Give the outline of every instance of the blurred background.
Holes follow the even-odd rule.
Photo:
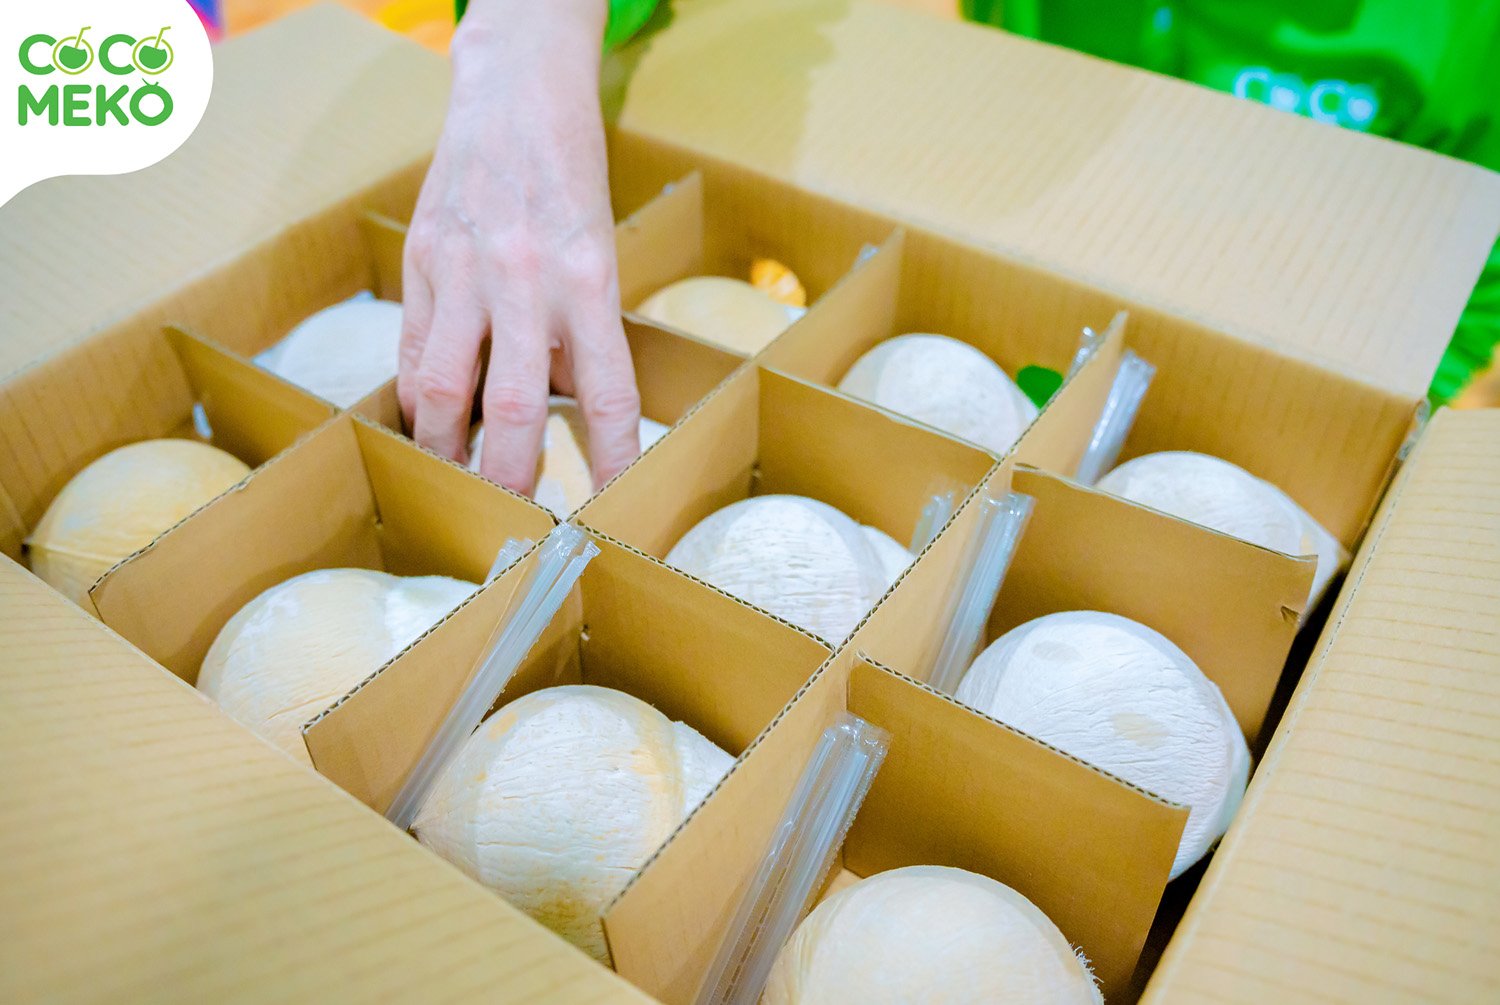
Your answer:
[[[1500,0],[1243,0],[997,0],[881,0],[941,17],[968,19],[1186,79],[1340,127],[1372,132],[1500,170]],[[1433,403],[1467,408],[1500,406],[1500,371],[1494,356],[1500,337],[1500,247],[1496,247],[1429,390]],[[454,0],[337,0],[436,51],[446,51],[454,30]],[[216,38],[244,32],[315,0],[191,0]]]

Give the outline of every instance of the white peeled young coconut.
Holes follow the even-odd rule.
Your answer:
[[[1326,587],[1348,556],[1340,543],[1281,489],[1229,462],[1210,455],[1187,451],[1167,451],[1141,455],[1115,468],[1098,481],[1097,488],[1132,501],[1289,556],[1314,555],[1318,561],[1309,595],[1309,610],[1316,605]]]
[[[595,958],[607,963],[609,956],[600,921],[603,910],[644,863],[729,770],[734,759],[689,726],[669,719],[648,704],[620,691],[588,685],[551,687],[519,698],[497,710],[471,736],[440,777],[412,826],[420,842]]]
[[[1173,879],[1199,860],[1227,828],[1242,797],[1248,779],[1249,753],[1242,731],[1218,689],[1177,645],[1149,627],[1118,615],[1089,611],[1069,611],[1043,616],[1012,629],[985,649],[969,668],[955,696],[961,702],[1160,797],[1189,807],[1189,815],[1170,874]]]
[[[895,568],[900,545],[888,538],[878,545],[862,526],[832,506],[806,497],[792,495],[766,495],[741,500],[710,515],[687,532],[669,552],[665,562],[834,643],[844,639],[887,590],[901,570]],[[907,552],[902,567],[912,560]]]
[[[880,343],[861,356],[839,382],[839,390],[977,444],[1000,456],[1007,452],[1039,413],[1036,407],[1005,371],[974,346],[942,335],[914,333],[898,336]]]
[[[403,311],[402,304],[361,295],[326,308],[301,321],[284,339],[255,358],[257,364],[339,407],[345,409],[397,376]]]
[[[201,666],[196,686],[219,704],[227,714],[303,763],[312,764],[300,729],[410,644],[478,588],[473,584],[442,576],[403,577],[366,569],[341,568],[310,571],[270,587],[239,610],[218,633]]]
[[[759,352],[803,314],[803,309],[780,302],[763,290],[743,280],[719,276],[696,276],[677,281],[655,292],[635,307],[635,313],[660,325],[677,329],[747,357]]]
[[[992,879],[962,869],[916,865],[878,873],[827,898],[803,922],[776,958],[761,1000],[762,1005],[896,1005],[919,1002],[943,1005],[1014,1002],[1029,1005],[1099,1005],[1103,999],[1086,965],[1047,916],[1020,893]]]
[[[156,439],[129,444],[100,457],[74,476],[53,500],[27,542],[31,569],[37,576],[76,603],[84,605],[89,589],[102,574],[248,475],[250,467],[232,455],[202,442],[180,439]]]
[[[589,454],[587,426],[577,401],[571,397],[553,396],[549,400],[549,413],[544,429],[538,476],[533,494],[535,501],[561,518],[565,518],[583,505],[594,493],[591,459]],[[643,452],[667,434],[669,427],[642,415],[639,425],[639,449]],[[478,473],[481,465],[484,430],[479,425],[470,440],[468,469]]]

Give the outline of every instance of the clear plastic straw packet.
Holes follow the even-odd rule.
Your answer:
[[[1071,377],[1079,372],[1083,366],[1098,350],[1104,344],[1104,333],[1096,331],[1089,327],[1083,327],[1081,334],[1079,344],[1069,368],[1067,376]]]
[[[578,527],[566,523],[555,528],[543,542],[525,582],[519,587],[509,607],[493,631],[471,677],[386,812],[387,819],[403,830],[407,830],[443,769],[477,727],[559,608],[591,559],[600,552],[598,546]]]
[[[1135,421],[1146,393],[1155,373],[1155,366],[1132,351],[1126,349],[1075,477],[1081,484],[1092,485],[1106,472],[1112,468]]]
[[[697,997],[697,1005],[756,1005],[778,953],[794,932],[832,866],[836,854],[884,758],[889,740],[887,732],[853,715],[842,713],[838,721],[824,732],[805,767],[746,892],[737,909]]]
[[[931,687],[946,694],[954,694],[974,657],[996,598],[1033,508],[1034,498],[1012,491],[1001,499],[986,497],[981,500],[976,538],[958,580],[954,584],[947,614],[945,634],[928,680]]]
[[[947,523],[954,513],[954,492],[935,493],[924,507],[915,526],[911,542],[910,550],[913,555],[920,554]]]
[[[499,550],[483,582],[489,583],[523,556],[535,543],[529,538],[508,538]]]

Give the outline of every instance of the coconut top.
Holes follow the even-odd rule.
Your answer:
[[[698,276],[680,280],[660,289],[640,303],[634,312],[656,323],[682,331],[746,356],[758,353],[802,314],[799,309],[777,301],[766,292],[743,280],[718,276]]]
[[[891,338],[875,346],[858,359],[837,385],[843,392],[920,421],[1001,455],[1008,452],[1039,412],[1006,372],[980,350],[966,343],[943,335],[915,333]]]
[[[1295,509],[1282,491],[1235,465],[1211,455],[1185,451],[1168,451],[1142,455],[1115,468],[1097,482],[1098,489],[1276,551],[1294,555],[1304,554],[1303,525]]]
[[[366,569],[342,568],[318,570],[298,575],[263,592],[239,610],[218,633],[203,662],[196,686],[219,703],[226,713],[302,762],[310,763],[300,727],[327,709],[435,624],[477,588],[473,584],[441,576],[403,577]]]
[[[1153,629],[1118,615],[1088,611],[1071,611],[1042,616],[1007,632],[979,654],[955,694],[958,700],[1158,796],[1189,807],[1190,813],[1171,872],[1173,878],[1197,861],[1222,834],[1243,791],[1249,756],[1242,732],[1218,689],[1180,648]]]
[[[257,359],[268,370],[341,408],[347,408],[397,376],[403,308],[399,303],[360,296],[325,308],[302,321],[280,342]]]
[[[469,739],[438,780],[412,826],[420,841],[597,959],[609,960],[599,918],[605,907],[732,766],[733,758],[687,725],[673,722],[648,704],[622,692],[592,685],[551,687],[514,700],[493,713]]]
[[[890,586],[894,553],[882,546],[879,551],[857,522],[825,503],[793,494],[749,497],[711,514],[682,537],[666,556],[666,562],[830,641],[837,642],[845,638]]]
[[[101,574],[249,475],[250,468],[236,457],[202,442],[182,439],[155,439],[129,444],[100,457],[74,476],[54,499],[28,540],[33,568],[39,576],[79,604],[84,602],[89,588]]]
[[[911,1003],[1023,1002],[1032,1005],[1095,1005],[1103,1001],[1088,969],[1056,926],[1026,897],[993,879],[960,869],[932,866],[914,866],[878,873],[827,898],[807,917],[775,960],[762,1000],[765,1005],[809,1005],[840,1002],[900,1005]]]

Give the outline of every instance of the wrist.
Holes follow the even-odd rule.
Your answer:
[[[494,64],[498,59],[510,62],[525,60],[574,61],[586,54],[594,63],[599,60],[610,10],[609,0],[469,0],[466,12],[455,32],[450,52],[457,72],[466,66]]]

